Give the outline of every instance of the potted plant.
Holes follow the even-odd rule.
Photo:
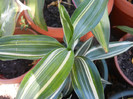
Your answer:
[[[44,16],[46,20],[47,18],[47,17],[46,16],[48,16],[48,17],[49,18],[47,22],[47,20],[45,21],[49,24],[51,21],[54,22],[56,22],[53,26],[49,26],[48,24],[48,30],[47,32],[45,27],[43,30],[42,25],[45,26],[46,26],[46,24],[44,21],[42,24],[42,20],[44,19],[43,17],[43,13],[44,0],[42,4],[42,0],[41,3],[39,0],[38,2],[31,0],[25,0],[27,5],[28,6],[32,8],[31,13],[30,11],[26,12],[28,11],[24,11],[25,15],[26,18],[31,27],[39,33],[50,36],[55,38],[61,42],[63,41],[63,28],[59,27],[58,28],[56,27],[52,27],[56,24],[60,22],[57,22],[59,21],[60,21],[58,11],[57,12],[56,10],[58,10],[58,8],[53,6],[47,11],[44,11],[44,13],[47,13]],[[81,41],[85,41],[89,38],[93,36],[91,32],[90,32],[83,37],[81,37]],[[109,10],[108,11],[110,14],[113,4],[113,0],[109,0],[108,5]],[[34,21],[36,20],[34,16],[34,19],[33,18],[32,19],[33,15],[36,16],[36,15],[38,16],[40,15],[41,19],[40,17],[41,20],[38,22],[40,22],[40,26],[39,23],[35,23],[39,21]],[[39,10],[43,10],[41,11],[40,12],[40,13],[41,14],[37,13],[34,15],[33,13],[32,16],[31,15],[32,12],[39,12],[38,10]],[[73,0],[73,1],[75,4],[76,7],[78,5],[76,5],[77,3],[75,2],[80,2],[80,0]],[[39,6],[41,4],[42,6],[43,7],[39,9],[35,8],[37,7],[37,2]],[[66,4],[69,6],[73,8],[73,5],[70,5]],[[54,7],[54,10],[50,9],[53,7]],[[56,16],[55,11],[58,13],[57,14]],[[52,1],[53,0],[49,1],[48,2],[48,3]],[[57,18],[58,20],[58,21],[55,21]],[[44,7],[45,8],[47,8],[47,6]],[[53,17],[50,18],[50,16],[51,16]],[[51,10],[53,11],[48,11],[50,10]],[[38,3],[40,2],[40,4]],[[34,4],[34,8],[33,6]],[[69,8],[68,6],[67,8]],[[70,12],[72,12],[71,10]],[[53,19],[53,21],[51,20]]]
[[[2,48],[0,48],[0,57],[4,59],[16,59],[20,58],[29,59],[37,59],[42,58],[34,68],[26,75],[21,83],[20,87],[18,92],[17,99],[22,98],[22,99],[29,98],[52,98],[56,97],[60,94],[66,83],[69,74],[72,79],[72,83],[74,90],[80,99],[81,98],[87,98],[85,99],[92,98],[104,98],[104,94],[100,76],[98,71],[93,62],[95,60],[104,59],[112,57],[121,53],[125,51],[129,48],[133,46],[133,42],[115,42],[109,43],[109,52],[103,50],[102,46],[94,46],[90,48],[91,43],[92,41],[92,37],[88,40],[80,47],[76,53],[74,53],[75,46],[77,45],[77,42],[80,37],[86,34],[86,31],[91,31],[93,26],[94,28],[100,20],[102,16],[106,6],[107,1],[101,0],[96,0],[93,4],[93,6],[98,7],[102,5],[100,4],[103,4],[102,9],[94,9],[93,8],[94,12],[90,14],[95,15],[96,10],[100,13],[97,13],[95,17],[92,17],[90,21],[90,22],[94,24],[89,24],[82,26],[88,30],[84,30],[82,29],[84,28],[78,28],[80,25],[80,27],[85,23],[83,22],[79,24],[78,25],[78,21],[84,20],[85,22],[83,15],[82,18],[77,21],[78,15],[81,14],[84,9],[82,6],[88,6],[88,5],[90,1],[83,1],[83,2],[76,10],[75,13],[71,19],[63,6],[59,4],[59,8],[61,19],[62,24],[64,31],[64,35],[65,39],[64,42],[66,43],[66,47],[61,44],[53,38],[43,35],[17,35],[0,38],[0,44]],[[8,47],[8,50],[2,50],[3,46],[4,47]],[[88,25],[90,25],[90,28],[88,29]],[[92,18],[94,18],[93,22],[92,20],[91,22]],[[12,50],[11,51],[12,46],[14,46]],[[76,28],[81,29],[81,30],[76,30],[78,29]],[[73,23],[73,20],[75,24],[71,24]],[[22,47],[24,51],[21,50]],[[89,9],[91,9],[92,10],[91,6]],[[81,13],[76,13],[76,12],[80,12]]]
[[[129,89],[131,90],[127,90],[119,92],[111,96],[109,99],[117,99],[121,98],[125,99],[128,98],[126,99],[130,98],[129,99],[133,98],[133,93],[132,95],[133,91],[133,90]]]
[[[114,60],[115,58],[115,63],[118,71],[124,79],[125,81],[129,83],[129,84],[133,86],[132,71],[133,70],[132,67],[132,48],[129,49],[129,50],[118,56],[115,56]],[[133,34],[133,28],[132,28],[125,26],[117,26],[118,28],[125,32],[130,33],[130,34],[127,34],[122,37],[119,41],[132,41],[133,36],[131,34]]]

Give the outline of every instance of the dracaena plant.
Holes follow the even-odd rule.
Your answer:
[[[78,42],[78,39],[96,26],[102,17],[106,7],[107,0],[85,0],[79,5],[73,14],[71,18],[69,16],[65,8],[60,4],[58,5],[62,24],[64,32],[64,42],[66,43],[66,47],[53,38],[47,36],[41,35],[21,35],[9,36],[0,38],[0,58],[4,60],[7,59],[21,59],[19,58],[28,59],[40,59],[36,66],[26,75],[20,85],[18,93],[16,99],[45,99],[49,98],[54,99],[59,97],[67,82],[72,83],[73,88],[77,95],[81,99],[104,99],[104,93],[102,85],[101,78],[97,69],[93,62],[94,60],[105,59],[112,57],[121,53],[129,49],[133,44],[132,42],[113,42],[109,43],[108,47],[109,51],[108,53],[103,50],[102,46],[95,46],[91,47],[92,39],[94,38],[91,38],[84,43],[75,53],[74,50]],[[104,31],[104,28],[100,29],[99,29]]]

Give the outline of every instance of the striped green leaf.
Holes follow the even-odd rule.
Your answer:
[[[73,14],[71,18],[73,24],[74,30],[74,35],[73,33],[74,40],[75,40],[81,37],[90,31],[98,24],[102,17],[104,13],[108,0],[84,0],[78,7]]]
[[[106,53],[108,52],[108,48],[110,35],[110,25],[108,16],[108,12],[107,9],[106,9],[103,16],[101,20],[98,24],[93,30],[92,32],[96,38],[99,42],[101,46],[102,46]]]
[[[87,56],[90,60],[94,61],[92,60],[97,60],[110,58],[120,54],[126,51],[130,48],[133,47],[133,42],[125,41],[123,42],[111,42],[109,45],[109,52],[107,53],[105,53],[101,46],[91,48],[86,54],[86,58]]]
[[[17,96],[17,99],[45,99],[53,94],[61,85],[65,79],[66,79],[70,72],[72,68],[72,66],[74,62],[74,53],[73,51],[69,51],[65,48],[59,48],[50,53],[41,59],[41,61],[37,64],[35,68],[26,75],[21,83]]]
[[[22,58],[25,59],[37,59],[42,57],[49,52],[53,50],[58,48],[63,47],[58,41],[53,38],[47,36],[41,35],[15,35],[13,36],[8,36],[0,38],[0,59],[11,59],[9,58],[14,59]]]
[[[77,51],[75,55],[76,56],[84,56],[89,49],[91,45],[93,38],[91,38],[87,40]]]
[[[125,32],[129,33],[133,35],[133,28],[126,26],[116,26],[116,27]]]
[[[101,82],[101,78],[97,69],[94,63],[88,59],[84,57],[77,57],[76,59],[75,57],[74,67],[73,65],[72,74],[72,81],[73,87],[76,93],[80,99],[104,99],[104,94],[103,87]]]
[[[42,29],[46,30],[47,32],[47,26],[44,18],[43,11],[45,0],[24,0],[26,1],[26,5],[30,7],[31,9],[31,11],[28,11],[28,12],[34,23]]]
[[[14,33],[16,22],[16,18],[18,10],[18,7],[15,1],[16,0],[0,0],[0,8],[1,6],[0,11],[0,33],[1,35],[0,36],[4,36],[11,35]]]
[[[61,21],[63,28],[65,39],[65,40],[67,44],[68,47],[69,45],[69,43],[73,35],[73,28],[70,17],[67,11],[64,6],[63,7],[60,3],[58,6],[60,14]],[[70,46],[71,46],[71,45],[70,44]]]

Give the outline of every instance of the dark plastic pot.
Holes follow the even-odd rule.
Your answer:
[[[109,99],[126,99],[124,97],[128,97],[127,99],[130,97],[130,99],[133,99],[133,90],[126,90],[126,91],[122,91],[111,96]],[[131,97],[130,96],[131,96]]]
[[[118,60],[116,55],[114,58],[116,67],[121,76],[123,77],[126,82],[133,86],[133,82],[127,78],[121,69],[118,63]],[[131,34],[126,34],[126,35],[122,37],[119,41],[123,41],[127,39],[128,38],[133,37]]]

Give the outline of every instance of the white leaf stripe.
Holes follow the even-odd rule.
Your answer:
[[[98,94],[95,87],[92,76],[91,75],[90,71],[87,64],[86,63],[82,58],[78,57],[79,59],[79,61],[80,59],[83,65],[81,66],[84,66],[85,73],[87,76],[88,80],[90,84],[90,86],[93,92],[95,99],[99,99]]]
[[[85,15],[87,11],[91,6],[95,0],[91,0],[87,5],[78,16],[73,23],[73,27],[75,28],[79,21],[84,15],[84,13]]]
[[[15,53],[5,52],[0,52],[0,55],[4,55],[15,56],[28,56],[26,57],[30,56],[34,57],[32,56],[37,57],[41,55],[37,55],[33,54],[35,55],[31,54],[26,54],[22,53],[24,54],[19,53]],[[46,54],[42,54],[41,56],[45,55]]]

